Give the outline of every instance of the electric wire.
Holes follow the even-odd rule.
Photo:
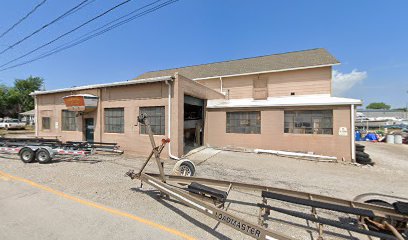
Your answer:
[[[89,40],[112,30],[135,19],[139,18],[145,15],[158,10],[166,6],[178,1],[180,0],[170,0],[160,4],[128,18],[117,23],[113,25],[111,24],[129,15],[154,4],[162,0],[159,0],[144,6],[132,12],[110,22],[94,30],[89,32],[74,40],[59,46],[39,56],[21,63],[0,69],[0,72],[3,71],[25,65],[44,58],[73,47]],[[105,27],[109,25],[113,26]],[[95,32],[100,29],[102,30]],[[90,34],[94,32],[97,33]]]
[[[0,39],[6,35],[8,33],[15,28],[26,19],[32,14],[46,2],[48,0],[44,0],[38,4],[29,12],[23,17],[20,19],[10,27],[1,34],[0,35]]]
[[[9,46],[0,52],[0,55],[6,52],[14,47],[18,45],[37,34],[43,30],[61,20],[77,11],[82,8],[85,3],[89,1],[90,0],[84,0],[78,4],[50,22],[44,25],[30,34],[21,39],[14,43]]]
[[[122,2],[109,9],[102,13],[94,17],[78,26],[50,41],[26,53],[21,56],[9,61],[9,62],[0,65],[0,68],[5,66],[9,64],[27,56],[45,47],[62,38],[81,28],[86,25],[101,17],[118,8],[131,1],[133,0],[126,0]]]

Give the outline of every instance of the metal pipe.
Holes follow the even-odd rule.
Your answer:
[[[350,132],[351,142],[351,154],[352,154],[351,158],[354,163],[356,160],[355,142],[355,108],[353,103],[351,106],[351,128]]]
[[[36,95],[34,95],[34,102],[35,108],[34,113],[35,111],[34,118],[35,132],[35,136],[38,137],[38,129],[39,125],[38,116],[39,118],[38,109],[38,100]]]
[[[171,138],[171,92],[172,88],[170,82],[169,84],[168,80],[165,80],[165,83],[168,87],[168,138],[172,139]],[[173,155],[172,156],[171,149],[171,145],[172,141],[171,140],[168,144],[168,153],[169,157],[173,159],[179,160],[181,159],[177,157]]]

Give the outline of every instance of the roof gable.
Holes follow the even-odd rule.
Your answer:
[[[156,71],[147,72],[138,76],[136,79],[141,79],[168,75],[172,75],[176,72],[191,79],[209,78],[223,76],[247,74],[262,72],[272,71],[287,70],[299,68],[306,68],[339,64],[339,61],[326,50],[322,48],[314,49],[301,51],[278,54],[267,55],[263,56],[213,63],[176,68]]]

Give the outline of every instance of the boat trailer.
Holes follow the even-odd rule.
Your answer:
[[[370,239],[377,238],[391,240],[402,240],[407,239],[408,219],[408,202],[400,201],[405,199],[390,196],[393,202],[386,206],[368,200],[364,202],[352,201],[321,195],[267,186],[190,176],[172,175],[164,175],[163,164],[160,160],[160,154],[169,139],[163,139],[161,145],[157,147],[154,142],[149,123],[146,120],[146,116],[139,116],[139,122],[146,125],[152,143],[153,151],[138,173],[131,169],[125,174],[132,179],[140,179],[142,188],[144,182],[159,191],[162,198],[173,198],[213,219],[255,239],[270,240],[292,240],[297,239],[280,230],[271,228],[270,220],[275,220],[270,216],[285,215],[315,223],[319,239],[324,239],[325,226],[346,230],[349,234],[353,232],[360,236],[364,236]],[[225,204],[236,203],[256,208],[257,213],[257,221],[250,221],[245,218],[236,215],[228,211],[230,206]],[[256,196],[257,201],[237,201],[229,198],[233,191],[250,191],[252,197]],[[159,173],[147,173],[143,171],[152,155],[155,155]],[[338,218],[334,220],[333,216],[343,215],[352,221],[345,223]],[[296,228],[302,229],[302,227],[291,225]],[[303,210],[292,210],[301,208]]]
[[[94,142],[79,142],[71,141],[63,142],[56,139],[34,138],[6,138],[0,137],[0,153],[13,154],[18,154],[21,160],[27,164],[36,160],[40,163],[49,163],[56,155],[81,156],[87,156],[102,152],[107,152],[117,154],[123,154],[123,152],[116,143]]]

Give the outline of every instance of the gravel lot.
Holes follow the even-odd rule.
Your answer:
[[[403,182],[408,178],[408,145],[390,145],[379,143],[363,143],[376,164],[372,166],[358,166],[346,163],[329,163],[300,160],[263,154],[244,153],[223,151],[207,148],[188,156],[197,166],[197,176],[273,186],[343,198],[352,200],[356,195],[369,192],[396,195],[408,198],[408,190]],[[87,159],[57,159],[49,164],[23,164],[15,155],[2,155],[0,159],[0,170],[13,175],[20,176],[63,192],[99,203],[136,215],[179,230],[199,239],[249,239],[249,238],[193,210],[174,201],[162,200],[157,201],[157,193],[145,185],[143,189],[139,189],[139,182],[124,177],[124,173],[131,168],[138,169],[142,164],[145,158],[125,156],[93,156]],[[270,227],[286,233],[299,239],[311,239],[317,235],[309,233],[314,224],[280,215],[275,213]],[[235,214],[256,222],[256,211],[252,208],[231,203],[228,210]],[[360,236],[325,227],[329,231],[328,235],[330,239],[356,239]],[[259,196],[249,192],[234,192],[230,198],[236,200],[253,200],[259,202]],[[165,171],[170,174],[174,160],[165,160]],[[153,160],[148,166],[147,171],[157,171]],[[330,215],[331,218],[342,217],[346,221],[350,220],[345,216],[338,216]],[[292,226],[301,226],[300,231]],[[294,223],[288,225],[289,220]]]

